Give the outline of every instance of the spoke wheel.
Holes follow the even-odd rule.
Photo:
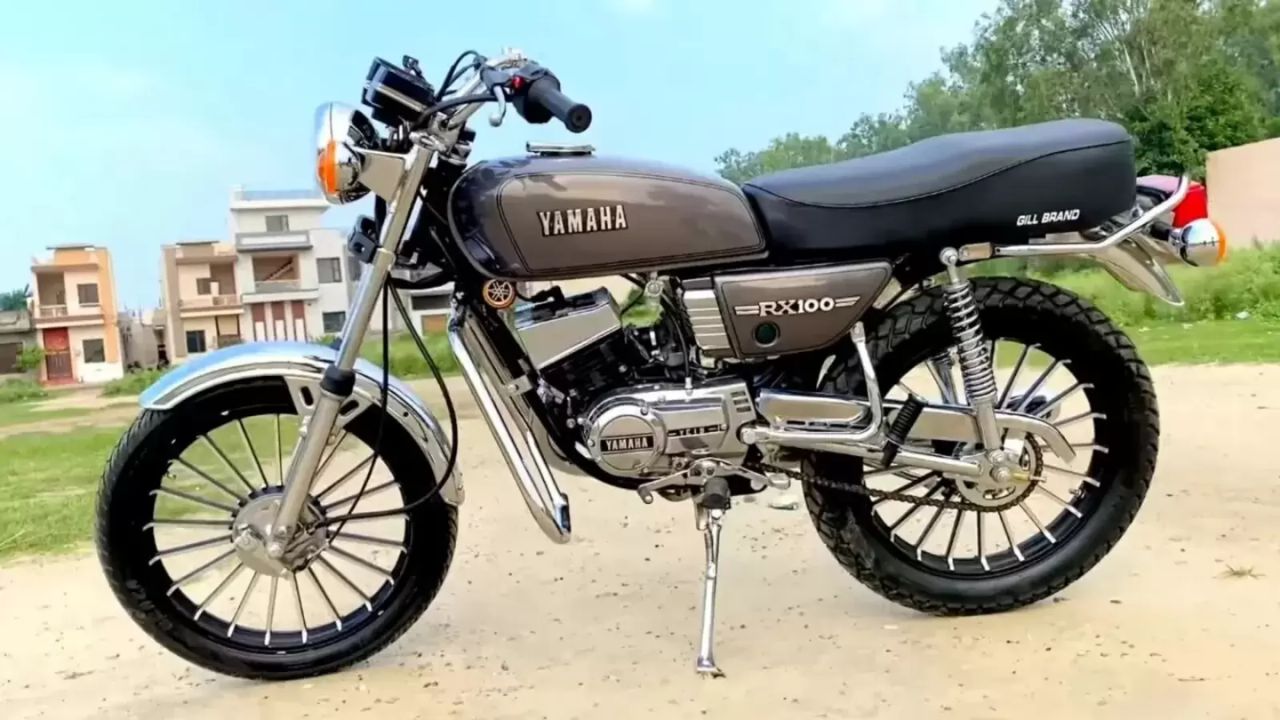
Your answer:
[[[805,472],[825,479],[925,497],[1010,506],[1000,513],[924,507],[896,500],[878,500],[808,482],[804,488],[809,511],[825,544],[852,575],[875,591],[900,604],[933,613],[966,614],[999,611],[1033,602],[1057,591],[1082,576],[1119,540],[1140,507],[1154,470],[1159,421],[1150,376],[1126,336],[1100,312],[1072,294],[1042,282],[980,278],[973,283],[984,333],[994,340],[1000,406],[1048,419],[1058,426],[1077,451],[1073,462],[1057,457],[1033,437],[1005,437],[1005,450],[1013,452],[1037,480],[1022,493],[983,495],[961,479],[901,467],[864,469],[861,459],[818,453],[806,458]],[[911,391],[934,402],[965,404],[964,389],[952,349],[954,343],[939,292],[927,292],[892,309],[868,338],[882,389],[889,398],[901,398]],[[845,352],[832,362],[823,390],[861,396],[866,390],[854,354]],[[957,455],[979,449],[911,438],[908,445],[920,450]]]
[[[121,441],[104,479],[99,511],[99,554],[116,594],[147,631],[183,657],[220,672],[262,678],[298,677],[330,671],[372,654],[404,631],[429,604],[447,571],[456,532],[455,510],[437,498],[409,515],[317,527],[294,541],[312,540],[316,551],[282,565],[248,540],[246,530],[267,526],[283,493],[282,480],[297,441],[298,419],[289,390],[278,380],[253,380],[215,390],[168,412],[145,412]],[[376,407],[348,421],[326,448],[302,516],[311,526],[357,511],[394,511],[430,489],[434,483],[413,441],[395,423],[387,422],[377,458],[373,450],[380,419]]]

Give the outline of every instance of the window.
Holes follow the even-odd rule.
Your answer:
[[[353,256],[348,256],[348,275],[353,282],[359,281],[362,276],[363,263],[358,259]]]
[[[198,295],[207,296],[212,294],[212,290],[211,286],[212,282],[212,278],[198,278],[196,282],[196,290]]]
[[[207,351],[206,338],[204,330],[186,331],[186,344],[188,353],[202,353]]]
[[[346,312],[326,312],[322,313],[323,332],[327,333],[338,333],[342,331],[346,318]]]
[[[319,258],[317,261],[318,274],[320,283],[337,283],[342,281],[340,258]]]
[[[267,215],[265,218],[266,232],[286,232],[289,230],[288,215]]]
[[[83,306],[95,306],[99,305],[99,297],[98,286],[95,282],[88,284],[77,284],[77,291],[79,304]]]
[[[101,363],[105,362],[104,339],[84,339],[82,343],[83,359],[85,363]]]

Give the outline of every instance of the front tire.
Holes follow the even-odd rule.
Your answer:
[[[351,545],[331,544],[314,563],[286,578],[260,574],[235,553],[216,563],[203,578],[185,580],[187,570],[236,549],[230,541],[231,518],[248,503],[280,491],[279,482],[288,459],[296,406],[284,381],[270,378],[236,382],[212,390],[167,411],[144,411],[119,441],[103,477],[97,512],[97,555],[116,597],[142,629],[175,654],[212,671],[254,679],[292,679],[332,672],[373,655],[404,633],[432,602],[448,571],[457,535],[457,511],[437,496],[405,517],[339,529],[332,542],[347,539]],[[365,472],[320,474],[312,492],[315,511],[335,513],[400,507],[435,487],[430,468],[411,438],[394,422],[386,423],[375,468],[380,468],[379,490],[369,487],[367,503],[352,502]],[[350,459],[369,457],[379,432],[378,411],[374,407],[349,421],[331,455],[333,470],[346,470]],[[172,540],[171,532],[204,533]],[[313,497],[327,484],[333,495]],[[297,623],[285,625],[294,611]]]
[[[924,612],[952,615],[983,614],[1007,610],[1033,603],[1057,592],[1084,575],[1119,541],[1141,506],[1155,468],[1159,433],[1156,400],[1151,377],[1129,338],[1100,311],[1075,294],[1044,282],[984,277],[972,281],[985,336],[1038,348],[1051,358],[1065,360],[1095,416],[1087,416],[1076,426],[1093,424],[1088,469],[1076,474],[1091,480],[1064,505],[1063,515],[1050,522],[1034,521],[1042,535],[1019,543],[1011,536],[1004,552],[964,564],[951,558],[955,539],[947,548],[945,561],[921,548],[928,536],[911,548],[877,512],[873,499],[815,483],[805,483],[806,504],[819,535],[840,564],[857,580],[890,601]],[[868,338],[883,393],[889,393],[909,371],[945,351],[954,343],[940,291],[933,289],[891,309]],[[866,485],[860,458],[816,453],[806,458],[805,475]],[[851,351],[838,356],[825,376],[824,392],[864,396],[865,385],[856,359]],[[1000,525],[988,523],[988,543],[992,535]]]

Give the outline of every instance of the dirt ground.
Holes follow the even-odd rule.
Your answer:
[[[1119,547],[1093,572],[1054,599],[1011,614],[965,619],[941,619],[908,612],[880,599],[848,578],[821,546],[804,512],[773,511],[766,502],[740,503],[729,513],[724,535],[718,657],[728,677],[706,681],[693,674],[702,547],[688,505],[643,505],[633,496],[576,478],[563,479],[573,503],[576,539],[562,548],[545,541],[528,516],[480,420],[467,413],[463,461],[468,496],[453,571],[435,605],[404,638],[368,663],[329,677],[273,685],[230,679],[199,670],[162,651],[128,620],[109,593],[93,556],[22,561],[0,568],[0,690],[6,718],[173,718],[345,717],[500,718],[911,718],[934,717],[981,718],[1280,718],[1280,463],[1273,454],[1280,415],[1280,367],[1158,368],[1163,433],[1161,461],[1149,501]],[[1253,569],[1255,577],[1226,577],[1227,566]]]

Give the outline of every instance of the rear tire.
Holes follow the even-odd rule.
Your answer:
[[[286,639],[269,648],[231,624],[211,627],[211,615],[191,612],[198,599],[169,589],[175,580],[158,557],[156,530],[145,527],[155,519],[156,491],[176,459],[206,433],[238,419],[270,414],[287,415],[295,413],[292,397],[281,379],[249,379],[217,388],[168,411],[143,411],[119,442],[104,474],[98,502],[96,534],[98,557],[113,592],[135,622],[162,645],[188,661],[219,673],[254,679],[285,680],[333,672],[375,654],[404,633],[432,602],[449,569],[457,533],[457,510],[436,496],[405,519],[403,550],[394,568],[395,581],[372,596],[371,610],[345,616],[346,625],[331,623],[299,641]],[[397,482],[406,503],[435,487],[429,467],[410,437],[394,422],[387,422],[379,459]],[[375,407],[350,421],[344,429],[372,448],[380,421]],[[246,465],[245,474],[253,478],[253,465]]]
[[[1110,451],[1093,454],[1088,474],[1099,482],[1077,506],[1090,511],[1068,535],[1059,536],[1049,551],[1003,572],[964,578],[926,565],[903,549],[876,519],[870,498],[811,483],[804,485],[807,507],[821,539],[842,566],[857,580],[890,601],[924,612],[951,615],[983,614],[1008,610],[1035,602],[1064,589],[1098,563],[1120,539],[1140,508],[1154,472],[1158,446],[1158,412],[1151,377],[1129,338],[1095,307],[1075,294],[1044,282],[981,277],[972,281],[984,331],[992,338],[1017,338],[1019,342],[1036,343],[1054,358],[1070,358],[1070,373],[1093,388],[1084,390],[1092,409],[1107,416],[1093,421],[1095,441]],[[888,392],[914,365],[954,343],[940,291],[934,289],[892,308],[867,338],[883,391]],[[805,474],[846,482],[864,482],[862,460],[847,456],[814,453],[806,458]],[[853,352],[844,352],[833,361],[822,388],[825,392],[865,396],[865,383]]]

